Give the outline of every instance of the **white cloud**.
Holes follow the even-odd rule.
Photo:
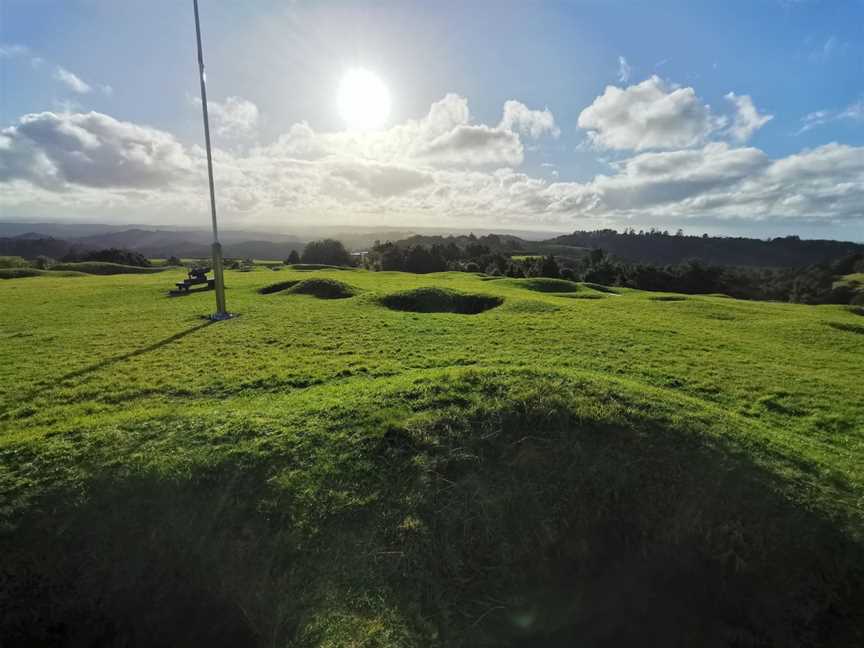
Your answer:
[[[812,63],[826,63],[834,57],[848,49],[849,43],[838,39],[836,35],[830,35],[823,44],[810,52],[809,59]]]
[[[294,125],[267,148],[269,154],[311,160],[346,156],[392,164],[443,167],[514,166],[521,164],[524,157],[524,147],[520,135],[538,138],[546,134],[556,137],[559,132],[550,110],[532,110],[517,101],[505,102],[501,122],[496,126],[472,122],[467,100],[455,94],[449,94],[431,105],[428,115],[418,120],[411,120],[386,130],[374,131],[318,133],[304,123]]]
[[[642,82],[624,89],[608,85],[603,94],[581,113],[577,124],[588,131],[588,137],[595,147],[602,149],[636,150],[685,148],[703,143],[710,134],[725,125],[725,119],[714,117],[708,105],[703,104],[691,87],[683,88],[668,84],[655,75]]]
[[[71,90],[79,94],[86,94],[92,92],[92,87],[72,72],[60,66],[56,66],[54,73],[53,78],[67,86]]]
[[[618,65],[619,65],[617,78],[619,82],[624,83],[628,83],[630,79],[631,75],[632,69],[624,56],[618,56]],[[660,66],[659,62],[657,67]]]
[[[18,44],[12,44],[0,43],[0,59],[9,59],[27,55],[30,49],[25,46]]]
[[[760,128],[773,119],[773,115],[759,113],[749,95],[739,95],[731,92],[724,96],[731,103],[736,107],[736,113],[733,122],[729,129],[730,134],[737,142],[743,142],[747,140]]]
[[[559,178],[559,173],[557,165],[552,163],[544,163],[546,162],[540,164],[540,167],[546,170],[547,173],[554,178]]]
[[[230,96],[224,102],[208,101],[208,111],[214,125],[214,131],[217,136],[233,139],[247,138],[254,135],[257,129],[259,117],[259,110],[253,102],[236,96]],[[197,103],[200,107],[200,98]]]
[[[214,149],[217,198],[222,216],[229,223],[284,224],[288,222],[469,224],[570,227],[670,223],[740,220],[784,222],[861,222],[864,199],[864,148],[832,144],[774,160],[757,148],[712,140],[673,150],[643,150],[610,164],[610,171],[585,182],[559,182],[556,165],[544,161],[537,177],[520,171],[523,136],[532,137],[532,122],[511,116],[545,112],[510,109],[511,118],[493,126],[473,121],[465,98],[450,95],[432,105],[427,115],[383,131],[322,133],[301,122],[270,144],[231,151]],[[200,146],[184,146],[168,133],[96,113],[26,115],[0,133],[0,206],[7,210],[120,215],[139,219],[154,214],[207,214],[206,168]],[[551,134],[550,125],[544,116],[535,135]]]
[[[191,157],[170,134],[150,128],[116,120],[101,113],[43,113],[24,115],[15,125],[0,131],[0,181],[24,180],[47,189],[64,190],[69,185],[106,188],[123,187],[163,187],[182,177],[191,169]]]
[[[530,109],[519,101],[509,100],[504,103],[503,115],[500,127],[504,129],[528,135],[536,140],[546,133],[556,138],[560,135],[560,129],[556,126],[554,117],[547,107],[542,111]]]
[[[523,157],[523,147],[519,136],[509,129],[492,127],[482,124],[477,125],[463,124],[423,145],[417,151],[416,157],[438,165],[460,165],[477,166],[502,164],[515,165],[521,164]]]
[[[809,113],[802,119],[802,127],[798,130],[796,134],[800,134],[828,123],[840,120],[864,121],[864,100],[859,100],[854,102],[842,110],[822,110]]]

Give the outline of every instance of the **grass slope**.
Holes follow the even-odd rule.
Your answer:
[[[132,266],[108,262],[88,261],[83,262],[73,262],[56,264],[50,269],[53,271],[72,271],[98,275],[137,274],[151,274],[165,271],[167,266],[148,267]]]
[[[213,308],[211,292],[171,301],[163,293],[183,273],[168,269],[162,274],[69,279],[47,276],[1,284],[0,337],[0,600],[4,610],[0,634],[46,645],[109,643],[316,646],[484,646],[643,645],[647,635],[658,645],[861,645],[864,528],[864,401],[861,397],[862,317],[849,308],[800,306],[697,296],[674,302],[634,290],[611,296],[579,283],[568,294],[530,290],[510,280],[484,281],[471,274],[350,273],[355,299],[260,295],[271,273],[227,274],[229,308],[242,316],[211,326],[200,318]],[[417,312],[381,307],[388,295],[431,293],[497,297],[503,305],[470,317],[450,312]],[[345,270],[315,270],[314,279],[345,281]],[[309,281],[311,272],[285,269],[279,279]]]
[[[28,267],[0,267],[0,279],[18,279],[32,277],[48,276],[59,277],[82,276],[87,276],[82,272],[66,270],[45,270]]]

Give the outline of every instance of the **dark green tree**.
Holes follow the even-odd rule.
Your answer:
[[[301,258],[302,262],[308,264],[318,264],[340,266],[349,266],[353,265],[351,256],[340,241],[333,239],[323,239],[309,242],[304,249]]]

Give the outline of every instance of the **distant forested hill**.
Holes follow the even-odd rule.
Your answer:
[[[28,259],[34,259],[39,256],[45,256],[53,258],[61,258],[70,251],[71,246],[68,241],[33,233],[27,233],[14,237],[0,237],[0,256],[18,256]]]
[[[676,264],[689,259],[697,258],[707,264],[730,266],[784,267],[806,266],[830,262],[847,255],[864,252],[864,245],[855,243],[829,240],[807,240],[794,236],[766,240],[738,237],[690,236],[657,231],[641,232],[629,231],[622,233],[611,230],[577,231],[572,234],[554,238],[544,243],[587,248],[599,248],[614,256],[627,261],[659,265]]]
[[[112,248],[132,250],[150,257],[163,257],[172,256],[197,258],[210,256],[211,233],[204,231],[180,231],[131,229],[121,231],[68,239],[59,239],[39,233],[30,232],[11,237],[0,237],[0,256],[19,256],[32,260],[39,256],[60,259],[73,252],[78,253],[101,249]],[[245,238],[251,236],[263,237],[261,233],[227,232],[222,237],[224,254],[228,257],[249,257],[261,259],[285,259],[292,250],[301,251],[306,243],[295,238],[282,235],[266,235],[269,240]]]
[[[468,235],[423,235],[420,234],[392,241],[400,247],[424,246],[430,248],[434,245],[446,246],[451,244],[463,249],[473,245],[479,245],[484,246],[495,252],[518,252],[526,250],[530,245],[537,245],[537,243],[530,243],[516,236],[501,234],[487,234],[478,237],[472,234]]]
[[[864,244],[828,240],[807,240],[794,236],[766,240],[738,237],[689,236],[658,231],[638,232],[632,230],[622,233],[612,230],[580,231],[542,241],[528,240],[510,234],[456,235],[419,234],[406,237],[406,231],[385,231],[359,234],[350,232],[338,237],[349,249],[366,249],[373,236],[382,242],[391,241],[399,248],[425,247],[458,248],[472,256],[498,254],[506,257],[522,255],[554,255],[560,259],[583,259],[591,249],[601,249],[611,256],[626,262],[659,265],[675,265],[691,259],[700,259],[704,264],[720,266],[783,267],[802,267],[833,262],[843,257],[864,252]],[[19,256],[32,260],[41,255],[59,260],[73,250],[79,252],[109,248],[130,249],[150,257],[175,256],[196,258],[209,256],[211,236],[208,230],[177,230],[133,228],[122,230],[112,229],[83,236],[59,236],[51,234],[57,227],[27,231],[22,223],[14,228],[0,231],[17,234],[0,238],[0,255]],[[221,235],[225,256],[265,259],[284,259],[293,250],[301,251],[308,240],[299,236],[253,231],[227,231]]]

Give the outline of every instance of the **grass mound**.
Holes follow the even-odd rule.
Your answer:
[[[606,296],[597,292],[581,292],[579,293],[562,293],[555,296],[566,298],[589,300],[606,299]]]
[[[520,300],[509,303],[505,308],[508,312],[529,314],[548,313],[556,312],[562,309],[558,306],[547,302],[531,300]]]
[[[146,267],[132,266],[107,262],[86,261],[88,262],[77,262],[63,263],[52,266],[51,271],[73,271],[87,274],[102,275],[133,274],[151,274],[161,272],[173,267],[170,266]]]
[[[664,302],[668,302],[687,301],[688,299],[687,297],[678,295],[662,295],[658,296],[652,296],[648,299],[652,301]]]
[[[608,286],[600,284],[589,282],[584,282],[583,285],[593,290],[600,292],[619,295],[620,291],[614,289]]]
[[[864,326],[857,324],[844,323],[836,322],[829,322],[828,325],[833,328],[837,330],[853,333],[864,335]]]
[[[394,310],[427,313],[440,312],[466,314],[478,314],[501,305],[504,300],[500,297],[488,295],[463,293],[452,290],[439,288],[419,288],[390,294],[380,298],[380,303],[386,307]]]
[[[0,267],[0,279],[12,279],[43,276],[63,277],[80,276],[85,276],[85,273],[73,271],[66,271],[44,270],[34,268],[12,267]]]
[[[346,266],[338,266],[322,264],[304,264],[295,264],[287,266],[294,270],[304,271],[325,270],[337,270],[350,271],[355,270],[355,268]]]
[[[181,645],[198,632],[208,645],[545,646],[610,646],[663,645],[859,645],[862,634],[861,547],[847,538],[842,521],[795,501],[808,466],[782,460],[765,444],[741,448],[732,439],[745,439],[753,424],[605,382],[540,373],[460,370],[313,389],[292,400],[271,396],[212,411],[192,405],[181,414],[124,419],[82,431],[80,420],[48,438],[3,442],[0,487],[7,503],[0,511],[0,560],[4,605],[0,633],[13,644],[118,645]]]
[[[560,293],[575,292],[581,290],[579,284],[568,280],[549,278],[528,278],[524,279],[516,279],[510,280],[517,286],[529,290],[540,292]]]
[[[313,278],[295,282],[282,282],[286,284],[291,283],[294,284],[283,289],[287,293],[310,295],[322,299],[339,299],[350,298],[357,294],[357,290],[351,286],[338,280],[322,278]]]
[[[288,289],[300,283],[300,280],[287,280],[289,281],[276,282],[263,287],[258,290],[259,294],[271,294]]]

